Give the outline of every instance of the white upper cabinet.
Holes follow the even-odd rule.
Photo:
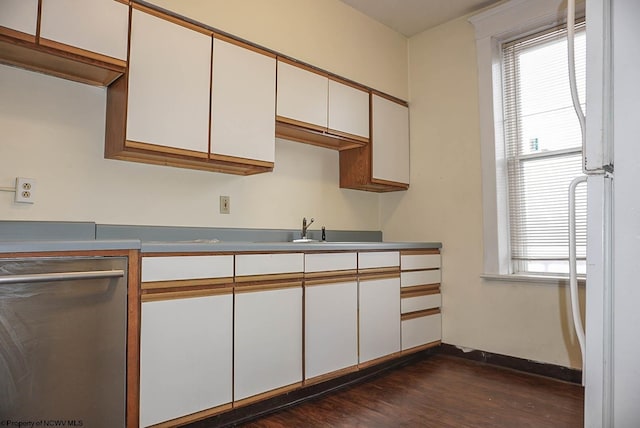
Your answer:
[[[409,138],[409,112],[407,107],[374,94],[372,98],[372,163],[372,178],[375,179],[408,184],[410,179]]]
[[[4,27],[35,36],[37,24],[38,4],[38,0],[0,0],[0,27]]]
[[[278,61],[277,88],[277,111],[278,119],[284,118],[325,129],[327,125],[328,99],[328,79],[326,75],[321,75],[300,67],[292,65],[282,61]]]
[[[276,62],[275,57],[219,39],[213,39],[213,70],[211,116],[211,154],[273,162],[275,155],[275,118]]]
[[[361,137],[365,139],[369,139],[369,93],[361,89],[330,79],[328,82],[328,127],[330,131],[345,133]]]
[[[212,39],[209,35],[134,9],[132,17],[129,68],[129,79],[126,140],[167,147],[169,152],[204,158],[209,157],[209,121]]]
[[[112,0],[42,0],[41,23],[40,35],[42,44],[47,44],[43,39],[60,43],[121,60],[126,61],[127,51],[129,7],[123,3]]]

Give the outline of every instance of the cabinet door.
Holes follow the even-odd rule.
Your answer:
[[[359,359],[360,363],[389,355],[400,351],[400,282],[398,277],[379,279],[360,279],[359,284],[359,326],[360,336]]]
[[[277,83],[277,114],[279,118],[284,118],[324,130],[326,130],[327,124],[328,96],[328,77],[278,60]]]
[[[372,146],[373,150],[372,157],[372,177],[376,179],[408,184],[410,180],[409,139],[409,113],[407,107],[374,94],[372,98]]]
[[[41,25],[40,35],[42,44],[46,43],[41,39],[45,39],[126,61],[127,53],[129,6],[114,0],[42,0]]]
[[[210,36],[134,9],[132,17],[129,68],[129,84],[126,137],[128,141],[147,143],[177,149],[178,153],[205,158],[209,157],[209,115],[211,72],[211,46],[212,40]]]
[[[142,303],[140,365],[140,426],[147,426],[232,402],[232,339],[233,299],[230,293],[224,295],[146,302]]]
[[[352,281],[305,286],[305,379],[311,378],[356,365],[358,361],[358,353],[357,310],[358,301],[357,280]]]
[[[4,27],[35,36],[37,23],[38,5],[38,0],[2,0],[0,3],[0,27]]]
[[[301,382],[302,378],[302,286],[251,292],[237,292],[235,296],[234,333],[234,401],[246,398],[282,387]]]
[[[276,62],[275,58],[219,39],[213,39],[213,58],[211,153],[215,155],[221,155],[272,162],[275,156],[275,102]]]
[[[369,92],[345,84],[334,80],[330,79],[328,83],[329,96],[328,101],[328,126],[329,130],[361,137],[369,139]]]

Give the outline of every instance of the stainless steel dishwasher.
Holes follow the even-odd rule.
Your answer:
[[[22,258],[0,259],[0,421],[11,426],[72,426],[116,428],[125,426],[126,374],[127,259],[123,257],[58,257],[52,258]]]

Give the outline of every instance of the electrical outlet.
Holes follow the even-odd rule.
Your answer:
[[[35,180],[31,178],[18,177],[16,178],[15,193],[15,202],[22,203],[28,203],[33,204],[35,201],[35,196],[36,184]]]
[[[230,197],[228,196],[220,196],[220,213],[223,214],[230,214]]]

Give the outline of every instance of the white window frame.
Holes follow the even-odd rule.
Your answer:
[[[484,278],[515,280],[519,279],[531,280],[537,276],[512,275],[511,260],[508,230],[508,200],[506,184],[506,162],[502,126],[503,121],[502,104],[502,78],[501,47],[503,43],[561,25],[566,21],[566,10],[563,6],[564,0],[512,0],[484,11],[469,18],[469,22],[474,26],[477,51],[480,133],[482,172],[483,227]],[[565,276],[559,275],[555,277],[539,277],[540,282],[556,282]],[[575,6],[578,14],[584,14],[584,3]]]

